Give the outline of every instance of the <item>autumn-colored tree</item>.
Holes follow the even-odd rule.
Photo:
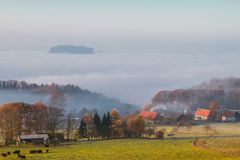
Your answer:
[[[13,141],[16,136],[18,136],[20,131],[21,131],[21,126],[19,129],[19,125],[20,127],[22,122],[20,115],[19,117],[19,110],[16,106],[16,104],[7,103],[9,104],[4,104],[0,109],[0,115],[1,117],[0,122],[1,120],[0,125],[2,132],[2,137],[4,137],[6,142],[10,142]],[[20,126],[19,124],[20,122]]]
[[[127,120],[127,124],[129,129],[129,133],[131,133],[131,136],[136,137],[141,137],[145,131],[145,122],[142,116],[137,115],[135,116],[129,117]]]
[[[37,102],[33,105],[34,109],[34,123],[33,128],[36,134],[37,133],[41,133],[46,132],[46,121],[45,116],[47,112],[47,107],[43,102],[39,101],[40,102]]]
[[[126,121],[123,121],[121,126],[123,135],[123,137],[128,138],[130,138],[132,136],[132,132],[129,128]]]
[[[33,110],[34,110],[33,106],[25,103],[7,103],[9,104],[5,104],[0,107],[0,117],[1,115],[0,124],[1,132],[6,141],[9,142],[13,141],[18,135],[23,134],[27,134],[33,132],[34,120]]]
[[[117,109],[115,107],[113,110],[112,108],[111,115],[111,120],[112,124],[111,126],[112,130],[112,134],[114,138],[116,138],[120,136],[121,130],[121,122],[122,124],[121,120],[120,115]]]
[[[83,117],[84,121],[86,124],[86,136],[88,139],[89,140],[93,138],[94,134],[94,127],[92,119],[93,121],[93,119],[91,114],[89,113],[85,113]]]
[[[214,101],[211,102],[209,106],[209,109],[213,111],[219,110],[221,107],[219,103],[219,102],[214,100]]]
[[[34,107],[31,105],[27,106],[23,106],[19,107],[19,110],[20,114],[24,117],[20,118],[22,119],[22,123],[25,125],[22,125],[22,132],[26,134],[30,134],[34,131],[33,130],[35,123],[34,124],[35,119],[33,118],[34,116]]]
[[[148,103],[144,105],[143,110],[146,111],[150,111],[152,107],[153,106],[149,103]]]
[[[135,124],[134,128],[135,136],[137,137],[141,137],[142,133],[143,134],[145,130],[145,122],[142,116],[137,116],[135,120]]]

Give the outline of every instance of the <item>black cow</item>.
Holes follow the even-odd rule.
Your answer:
[[[42,153],[42,150],[38,150],[37,153]]]
[[[38,152],[35,150],[30,150],[30,154],[34,154]]]
[[[21,159],[26,159],[26,156],[24,155],[18,154],[18,157]]]
[[[16,150],[11,153],[15,154],[20,154],[20,150]]]
[[[3,156],[1,157],[7,157],[7,154],[5,153],[0,154]]]

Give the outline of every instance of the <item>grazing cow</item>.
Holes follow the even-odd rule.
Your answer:
[[[50,152],[48,151],[50,150],[46,149],[46,153]]]
[[[35,150],[30,150],[30,154],[34,154],[38,152]]]
[[[18,154],[18,157],[21,159],[26,159],[26,156],[24,155]]]
[[[3,156],[1,157],[7,157],[7,154],[5,153],[0,154]]]
[[[7,155],[10,155],[11,153],[12,152],[7,152]]]
[[[20,154],[20,150],[16,150],[11,153],[15,154]]]
[[[42,150],[38,150],[37,153],[42,153]]]

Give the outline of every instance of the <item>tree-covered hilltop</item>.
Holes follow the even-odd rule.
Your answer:
[[[213,101],[218,101],[223,107],[227,109],[231,109],[240,110],[240,78],[225,78],[223,79],[213,79],[207,82],[204,82],[201,84],[188,89],[184,89],[168,90],[158,92],[152,99],[152,106],[157,107],[155,106],[159,106],[170,109],[168,108],[179,110],[189,109],[194,110],[198,107],[202,107],[207,106]]]
[[[66,100],[65,103],[66,110],[87,108],[88,109],[94,109],[98,110],[100,114],[104,113],[110,110],[114,107],[118,109],[120,112],[122,114],[134,111],[138,109],[137,106],[123,102],[120,99],[108,97],[100,93],[93,92],[89,90],[80,88],[79,86],[69,84],[65,85],[60,85],[52,83],[53,84],[44,84],[28,83],[24,81],[9,80],[7,81],[0,81],[0,103],[2,104],[8,102],[13,102],[20,101],[29,103],[33,103],[40,100],[48,104],[48,100],[51,94],[57,91],[63,93]]]

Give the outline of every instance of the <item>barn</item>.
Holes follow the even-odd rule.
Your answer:
[[[145,111],[143,111],[138,115],[142,116],[145,121],[146,126],[149,130],[149,128],[154,128],[155,126],[155,124],[158,120],[159,116],[157,112]]]
[[[21,143],[25,144],[25,143],[40,144],[48,144],[49,142],[49,138],[48,134],[34,134],[32,135],[21,135],[18,137],[18,141],[21,145]]]
[[[223,111],[222,116],[222,121],[226,122],[229,121],[236,121],[236,116],[235,118],[236,112],[230,111]]]

